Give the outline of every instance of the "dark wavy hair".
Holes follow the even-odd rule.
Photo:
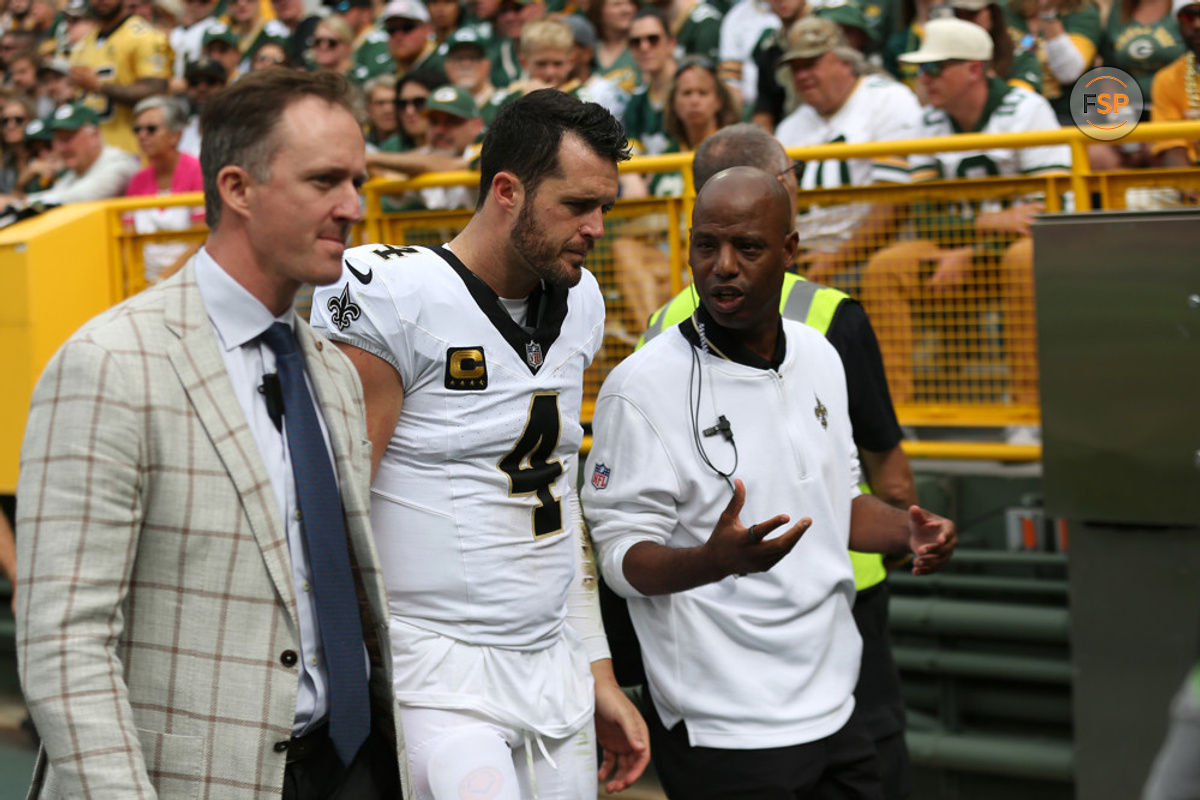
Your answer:
[[[630,157],[629,146],[622,123],[599,104],[581,101],[556,89],[542,89],[524,95],[503,107],[485,134],[480,159],[480,188],[477,209],[482,207],[495,177],[501,171],[511,172],[520,180],[528,194],[532,195],[545,177],[562,175],[557,153],[564,134],[570,132],[580,137],[594,153],[618,163]]]

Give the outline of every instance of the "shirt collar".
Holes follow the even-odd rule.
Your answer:
[[[777,371],[783,362],[786,351],[785,336],[780,316],[777,342],[772,360],[764,359],[741,344],[729,330],[719,325],[701,304],[696,310],[694,314],[681,322],[678,327],[681,333],[693,347],[704,349],[696,326],[703,325],[706,338],[714,351],[720,351],[720,355],[731,361],[758,369]]]
[[[961,129],[950,115],[946,115],[956,133],[971,132],[982,132],[989,121],[993,113],[1001,104],[1012,87],[1003,80],[994,76],[989,76],[987,80],[987,95],[984,107],[974,127],[968,131]]]
[[[195,259],[195,272],[197,285],[206,311],[215,329],[222,348],[227,352],[253,342],[275,322],[282,322],[292,329],[294,316],[292,307],[279,317],[275,317],[265,306],[221,267],[207,252],[205,248],[200,248]]]

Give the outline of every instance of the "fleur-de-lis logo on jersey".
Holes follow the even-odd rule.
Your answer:
[[[814,414],[821,424],[823,429],[827,429],[828,425],[828,414],[827,409],[823,404],[818,397],[814,395],[816,399],[816,405],[814,409]]]
[[[327,307],[331,315],[331,320],[338,330],[343,330],[361,316],[361,308],[349,298],[349,283],[347,282],[339,296],[331,298],[327,303]]]

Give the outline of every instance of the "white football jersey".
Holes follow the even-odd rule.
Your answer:
[[[576,540],[565,500],[574,487],[573,464],[583,437],[579,419],[583,374],[603,340],[604,306],[597,282],[587,270],[576,288],[538,288],[527,302],[529,333],[512,320],[493,291],[445,247],[400,247],[372,244],[346,250],[342,280],[315,291],[312,324],[333,340],[349,343],[384,359],[398,371],[405,389],[402,412],[372,487],[372,521],[394,616],[420,628],[477,645],[536,651],[555,639],[564,625],[567,594],[574,572]]]
[[[781,22],[764,0],[737,0],[722,19],[720,33],[719,56],[722,67],[735,64],[740,65],[736,83],[742,94],[742,107],[753,107],[757,95],[758,79],[758,69],[753,57],[755,47],[765,31],[780,28]]]
[[[826,118],[804,103],[782,121],[776,129],[776,137],[786,148],[843,142],[856,143],[918,138],[922,113],[917,97],[904,85],[883,75],[868,75],[860,78],[855,88],[839,109]],[[805,161],[799,181],[800,189],[834,189],[846,186],[864,186],[879,182],[906,182],[908,178],[908,162],[901,156],[841,160]],[[797,222],[801,245],[810,250],[833,251],[849,237],[871,207],[866,202],[831,206],[814,206],[800,213]]]
[[[911,157],[913,180],[943,178],[982,178],[995,175],[1016,176],[1068,172],[1071,164],[1070,149],[1066,144],[1026,148],[994,148],[984,151],[960,151],[931,154],[916,154]],[[1061,127],[1048,101],[1040,95],[1020,87],[1011,86],[996,78],[990,78],[988,98],[980,121],[973,132],[998,133],[1056,130]],[[928,106],[924,111],[921,127],[916,136],[920,138],[948,136],[959,132],[946,112]]]

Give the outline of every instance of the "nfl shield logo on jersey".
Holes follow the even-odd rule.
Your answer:
[[[526,343],[525,347],[526,353],[526,359],[530,368],[535,370],[541,366],[543,362],[543,357],[541,344],[535,341]]]
[[[592,486],[597,490],[604,490],[607,486],[610,474],[610,468],[606,467],[603,463],[598,463],[594,469],[591,481]]]

